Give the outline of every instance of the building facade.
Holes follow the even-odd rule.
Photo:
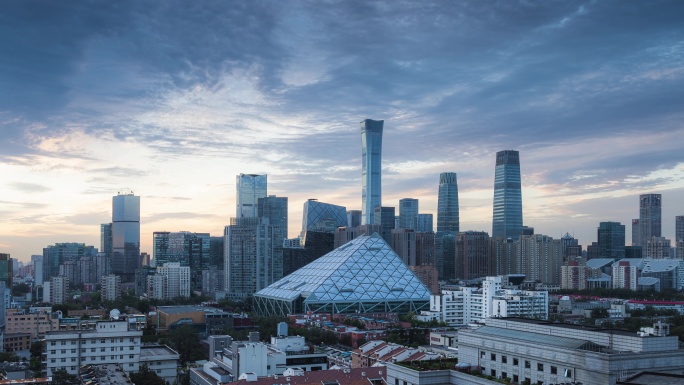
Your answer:
[[[348,219],[347,212],[345,207],[327,203],[320,202],[316,199],[309,199],[304,203],[303,210],[302,233],[307,231],[334,232],[337,227],[343,227],[348,226]]]
[[[640,215],[639,220],[639,227],[640,231],[639,240],[642,250],[646,250],[649,242],[652,237],[662,237],[662,194],[642,194],[639,198],[639,211]]]
[[[361,124],[362,148],[362,214],[361,225],[370,224],[375,224],[375,208],[382,206],[381,174],[382,139],[384,120],[377,120],[365,119]]]
[[[121,275],[123,282],[134,282],[135,269],[139,268],[140,256],[140,197],[134,195],[132,191],[124,190],[112,198],[112,222],[111,226],[112,236],[111,270],[113,274]]]
[[[519,152],[513,150],[497,151],[496,159],[493,212],[493,219],[492,238],[508,238],[519,239],[522,233],[523,223],[522,198],[521,189],[520,163]]]
[[[224,272],[226,281],[225,286],[227,296],[234,298],[244,298],[253,294],[271,284],[275,277],[274,271],[277,266],[273,258],[272,235],[273,227],[268,224],[268,220],[263,220],[259,218],[248,218],[231,218],[231,225],[226,226],[224,234],[225,240],[225,265]]]
[[[258,211],[257,212],[258,199],[263,198],[267,196],[267,175],[251,174],[240,174],[236,176],[236,186],[237,190],[236,197],[236,218],[253,218],[257,217]]]
[[[454,172],[445,172],[440,174],[438,193],[437,226],[437,232],[445,232],[455,234],[459,232],[459,204],[458,195],[457,174]]]
[[[416,230],[417,224],[417,218],[419,210],[419,203],[418,199],[410,198],[404,198],[399,201],[399,228],[409,229]]]
[[[620,259],[625,257],[625,226],[618,222],[600,222],[599,227],[597,231],[598,235],[599,257],[602,258],[613,258]]]

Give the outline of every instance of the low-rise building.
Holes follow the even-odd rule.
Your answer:
[[[221,334],[223,330],[244,327],[249,327],[252,325],[251,320],[245,315],[227,312],[213,307],[203,306],[182,305],[180,306],[161,306],[157,307],[156,318],[156,326],[158,331],[166,332],[177,326],[188,324],[192,325],[203,334],[212,335]]]
[[[42,339],[48,331],[59,330],[59,314],[51,312],[50,307],[45,308],[35,308],[26,310],[8,309],[5,318],[5,334],[12,334],[30,333],[34,339]]]
[[[5,333],[2,337],[3,351],[8,352],[15,352],[20,351],[29,350],[31,345],[32,339],[32,333],[12,333],[14,334]]]
[[[383,341],[370,341],[352,351],[352,368],[365,367],[370,367],[380,365],[384,365],[391,362],[414,361],[426,361],[438,359],[443,356],[438,354],[421,350]]]
[[[165,345],[150,344],[148,345],[143,345],[140,350],[140,365],[144,364],[153,372],[170,384],[174,382],[177,378],[177,374],[179,355],[176,351]]]

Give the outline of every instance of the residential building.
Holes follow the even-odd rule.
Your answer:
[[[617,289],[624,289],[637,290],[638,280],[638,270],[637,266],[632,264],[628,261],[618,261],[612,265],[612,288]]]
[[[381,229],[380,225],[361,225],[357,227],[340,227],[335,230],[334,243],[334,248],[338,248],[347,243],[360,236],[367,235],[371,235],[375,233],[381,234]]]
[[[391,232],[390,245],[392,248],[407,266],[416,266],[416,234],[414,230],[401,228],[399,229],[392,229]]]
[[[518,267],[517,272],[526,275],[528,280],[533,280],[548,284],[561,285],[560,274],[562,262],[562,241],[542,234],[536,234],[529,236],[522,236],[518,249]]]
[[[50,278],[50,296],[49,303],[53,305],[57,304],[61,304],[65,302],[68,298],[69,292],[69,278],[62,276],[56,276]]]
[[[3,333],[2,338],[2,346],[3,352],[14,352],[27,351],[30,349],[32,341],[32,333]]]
[[[94,328],[63,331],[56,331],[48,332],[45,337],[46,368],[48,376],[52,376],[55,370],[64,369],[70,374],[77,374],[80,366],[90,364],[120,364],[123,370],[127,372],[135,372],[139,370],[142,331],[137,328],[137,323],[130,323],[125,319],[116,319],[109,321],[97,321]]]
[[[104,301],[113,301],[121,299],[121,277],[113,274],[111,274],[101,278],[100,284],[101,288],[101,299]]]
[[[154,266],[162,266],[166,263],[171,262],[178,262],[182,266],[187,266],[194,270],[207,269],[210,263],[210,233],[195,233],[186,231],[174,232],[161,231],[153,233],[153,256]]]
[[[639,237],[640,244],[643,250],[647,250],[648,242],[654,237],[661,237],[662,225],[662,194],[643,194],[639,196],[640,208],[639,226],[640,230]],[[647,257],[649,257],[647,252]]]
[[[490,251],[490,239],[488,234],[483,231],[467,231],[456,235],[455,263],[456,277],[468,280],[474,279],[491,275],[491,270],[493,266],[493,262],[491,259],[492,254]]]
[[[522,233],[523,219],[519,152],[511,150],[497,152],[496,159],[493,212],[493,223],[492,238],[508,238],[519,239]]]
[[[671,242],[668,238],[657,236],[659,237],[654,236],[649,239],[646,246],[646,258],[655,259],[669,259],[671,256]]]
[[[416,256],[416,265],[427,265],[435,267],[436,272],[435,253],[435,232],[415,232]]]
[[[364,344],[352,352],[352,368],[368,368],[386,365],[388,363],[395,362],[418,361],[425,361],[436,360],[443,357],[439,354],[423,351],[416,348],[411,348],[401,345],[378,340],[374,340]]]
[[[585,290],[587,287],[587,268],[583,262],[571,260],[561,267],[561,289],[580,290]]]
[[[625,226],[617,222],[600,222],[598,230],[598,242],[600,258],[613,258],[620,259],[625,257]]]
[[[377,120],[365,119],[361,124],[362,148],[362,214],[361,225],[371,224],[375,224],[375,207],[382,207],[381,176],[382,138],[384,120]]]
[[[231,218],[231,225],[226,226],[224,234],[225,240],[225,269],[224,267],[226,296],[230,298],[240,299],[249,296],[273,283],[275,278],[278,264],[273,257],[273,228],[267,218],[244,218]]]
[[[581,383],[585,385],[614,385],[618,381],[642,371],[670,371],[681,370],[684,354],[676,336],[668,336],[669,325],[659,323],[638,333],[611,329],[590,328],[584,325],[561,324],[538,320],[515,318],[489,318],[484,320],[485,326],[475,329],[464,329],[459,331],[458,342],[458,362],[481,368],[484,374],[497,378],[509,378],[516,383]]]
[[[267,196],[267,175],[251,174],[240,174],[236,176],[236,187],[237,191],[236,196],[236,218],[256,218],[258,213],[258,199],[263,198]]]
[[[139,268],[140,250],[140,197],[134,195],[132,191],[128,190],[121,190],[117,195],[112,198],[112,225],[111,223],[112,238],[111,273],[122,276],[122,282],[134,282],[135,269]]]
[[[160,299],[165,299],[167,300],[181,297],[186,298],[190,298],[190,275],[191,269],[187,266],[181,266],[179,262],[169,262],[157,268],[155,274],[147,277],[147,285],[148,287],[147,294],[149,298]]]
[[[140,365],[147,365],[148,369],[164,380],[168,384],[172,384],[177,380],[178,370],[178,361],[180,357],[176,351],[166,345],[152,344],[145,344],[140,347]]]
[[[33,339],[42,339],[48,331],[59,330],[59,323],[58,314],[52,312],[49,306],[44,308],[18,309],[8,309],[5,318],[5,334],[19,334],[30,333]]]
[[[514,274],[518,273],[518,254],[519,242],[510,238],[490,238],[491,246],[490,245],[491,261],[492,265],[490,269],[492,275],[501,275]]]
[[[43,266],[42,273],[43,271],[43,282],[48,281],[51,277],[60,275],[60,265],[62,265],[66,262],[73,262],[75,263],[83,257],[88,256],[96,256],[98,252],[94,246],[87,246],[83,243],[57,243],[43,248],[43,256],[42,260]]]

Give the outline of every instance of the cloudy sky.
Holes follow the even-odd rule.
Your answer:
[[[142,251],[151,252],[152,232],[189,230],[219,235],[235,211],[235,174],[268,173],[269,194],[289,197],[290,236],[300,231],[302,204],[309,197],[359,210],[361,205],[361,143],[359,122],[365,118],[385,119],[383,151],[383,204],[396,206],[400,197],[420,198],[420,212],[435,213],[439,172],[458,172],[462,230],[491,230],[495,151],[514,148],[521,152],[525,224],[553,237],[573,232],[583,245],[595,241],[598,222],[610,220],[626,223],[630,240],[630,219],[638,216],[638,193],[663,193],[664,236],[674,237],[674,216],[684,212],[684,1],[250,1],[7,1],[0,6],[0,249],[23,261],[54,242],[83,242],[99,247],[99,224],[111,221],[111,198],[120,188],[129,188],[142,198]]]

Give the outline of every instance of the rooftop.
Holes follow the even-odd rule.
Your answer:
[[[274,385],[278,384],[299,385],[319,385],[323,384],[348,385],[386,385],[386,367],[366,367],[364,368],[343,369],[335,370],[323,370],[307,372],[300,376],[285,376],[281,375],[269,377],[263,377],[259,378],[255,381],[239,380],[231,383],[231,385]]]
[[[141,345],[140,356],[141,360],[148,359],[152,359],[156,357],[168,355],[173,355],[178,356],[178,353],[169,347],[165,345]]]

